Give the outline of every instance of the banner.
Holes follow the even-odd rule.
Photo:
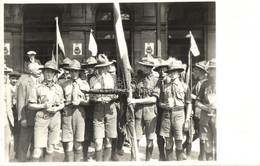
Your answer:
[[[200,52],[198,48],[195,40],[190,30],[190,44],[191,42],[190,50],[194,56],[196,56],[200,55]]]
[[[93,53],[90,55],[95,56],[97,55],[98,47],[97,49],[97,44],[94,37],[92,33],[93,31],[91,28],[90,33],[89,42],[88,49]]]

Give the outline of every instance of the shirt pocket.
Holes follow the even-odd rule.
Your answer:
[[[177,89],[176,92],[176,98],[180,100],[184,101],[185,93],[183,90],[184,89]]]
[[[41,103],[49,102],[47,101],[49,100],[48,97],[49,93],[48,95],[46,90],[42,90],[40,93],[40,97]]]

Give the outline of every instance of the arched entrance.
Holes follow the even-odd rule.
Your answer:
[[[51,59],[52,51],[55,40],[56,30],[55,17],[57,16],[61,18],[61,13],[59,6],[54,4],[30,4],[25,6],[23,19],[24,21],[24,59],[28,58],[26,54],[28,50],[33,50],[37,52],[36,58],[40,60],[43,65],[46,62]],[[59,24],[61,24],[61,20],[62,19],[59,19]]]

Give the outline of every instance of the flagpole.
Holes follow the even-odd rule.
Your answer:
[[[57,37],[58,33],[58,17],[55,17],[56,23],[56,64],[58,68],[58,41]]]
[[[114,19],[116,36],[117,50],[118,59],[122,62],[120,65],[122,69],[123,78],[125,79],[126,88],[128,92],[128,98],[132,98],[131,78],[131,72],[130,74],[131,66],[129,60],[127,47],[124,35],[124,33],[121,18],[120,7],[118,2],[114,4]],[[126,126],[127,128],[128,133],[131,133],[130,140],[132,147],[131,146],[131,151],[135,157],[136,161],[140,161],[139,157],[139,153],[137,144],[137,140],[135,128],[135,118],[133,105],[128,105],[127,113],[128,117],[127,120],[128,122]]]

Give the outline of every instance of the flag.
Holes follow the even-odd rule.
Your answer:
[[[55,17],[56,25],[56,37],[53,45],[52,52],[52,61],[56,62],[57,64],[57,65],[62,63],[62,62],[65,58],[65,51],[63,42],[60,32],[58,22],[58,17]]]
[[[123,29],[121,16],[119,3],[114,3],[114,19],[116,35],[115,34],[116,38],[117,44],[120,57],[122,59],[128,70],[131,70],[131,67],[128,56],[128,52],[126,42],[124,33]]]
[[[92,33],[93,31],[91,28],[90,33],[89,42],[88,49],[92,52],[92,56],[96,56],[97,55],[98,47],[97,49],[97,44],[94,37]]]
[[[197,45],[195,40],[190,30],[189,34],[190,32],[190,41],[191,47],[190,45],[190,50],[194,56],[196,56],[200,55],[200,52]]]
[[[195,56],[201,55],[200,54],[200,52],[197,45],[195,40],[193,36],[191,31],[189,31],[189,34],[185,37],[189,37],[190,39],[190,49],[188,53],[188,64],[186,74],[185,82],[189,84],[190,86],[191,89],[192,87],[192,76],[191,78],[192,72],[192,58],[191,53]]]
[[[117,57],[120,63],[118,63],[121,69],[123,77],[124,82],[126,86],[128,93],[128,97],[132,99],[131,79],[131,75],[130,70],[132,69],[129,60],[128,56],[128,52],[125,38],[122,23],[120,9],[119,3],[114,3],[113,7],[114,11],[115,34],[116,37]],[[134,157],[135,157],[136,161],[139,161],[139,155],[136,136],[135,127],[135,117],[134,110],[132,105],[128,105],[126,115],[126,122],[125,126],[127,134],[127,137],[130,142],[132,146],[131,150]],[[123,103],[126,104],[128,103]]]

